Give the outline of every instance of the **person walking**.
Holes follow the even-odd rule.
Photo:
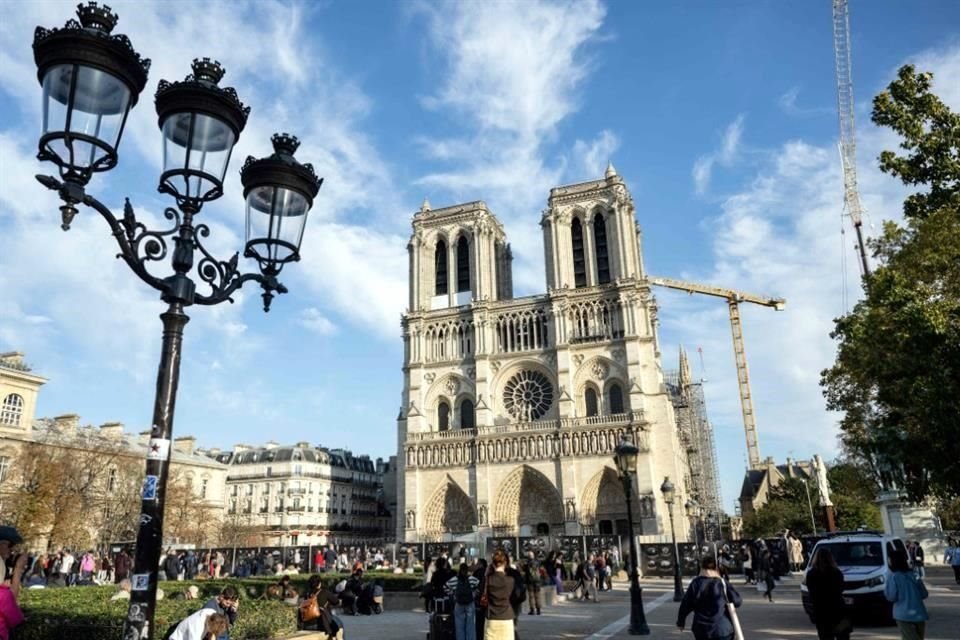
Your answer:
[[[456,640],[476,640],[476,624],[475,620],[476,608],[476,602],[480,581],[470,573],[468,565],[464,562],[459,565],[458,574],[450,578],[446,584],[446,591],[454,598],[454,614],[455,636]]]
[[[773,601],[772,593],[776,585],[774,575],[773,558],[770,549],[765,545],[761,548],[760,555],[760,569],[762,577],[757,579],[763,579],[765,586],[765,591],[763,596],[767,598],[771,604]]]
[[[852,626],[845,614],[843,596],[844,579],[843,574],[839,569],[831,552],[825,548],[821,548],[814,557],[809,571],[806,576],[806,583],[812,603],[814,619],[819,640],[848,640],[852,631]]]
[[[913,566],[919,578],[922,579],[925,577],[924,565],[925,555],[922,547],[919,541],[913,541],[912,552],[913,550]]]
[[[591,569],[594,561],[592,557],[577,564],[574,571],[574,577],[575,583],[573,588],[573,592],[574,597],[583,600],[589,600],[589,593],[587,585],[588,579],[586,572],[586,567],[590,565]]]
[[[676,624],[681,631],[685,629],[686,619],[690,613],[694,614],[691,630],[696,640],[731,640],[735,633],[733,624],[725,609],[728,601],[738,608],[742,605],[741,596],[729,583],[721,578],[717,568],[716,560],[712,557],[705,557],[701,562],[701,573],[692,580],[680,604]]]
[[[506,573],[507,563],[506,553],[499,549],[493,555],[491,567],[487,574],[485,593],[488,604],[484,636],[484,640],[514,640],[514,614],[510,599],[514,589],[514,579]]]
[[[960,539],[950,539],[948,546],[945,552],[944,561],[952,567],[956,584],[960,585]]]
[[[531,615],[541,615],[541,581],[539,571],[531,562],[524,564],[524,581],[527,588],[529,609],[528,614]]]
[[[754,573],[754,568],[753,563],[754,555],[751,544],[744,544],[741,550],[743,555],[743,569],[745,577],[745,584],[752,584],[755,582]]]
[[[476,638],[481,640],[484,636],[484,631],[487,609],[485,599],[481,597],[478,600],[475,616]],[[475,568],[472,575],[478,579],[478,593],[485,594],[487,571],[487,561],[483,558],[478,558],[475,564]]]
[[[790,570],[792,573],[801,572],[803,565],[803,549],[802,544],[795,534],[791,533],[788,539],[788,551],[790,566]]]
[[[918,578],[910,566],[907,554],[900,550],[894,550],[889,555],[888,562],[890,573],[884,588],[884,594],[887,600],[893,603],[893,616],[900,631],[902,640],[923,640],[928,613],[923,602],[928,596],[928,592],[922,580]]]
[[[7,526],[0,526],[0,640],[9,640],[13,629],[24,622],[24,616],[17,601],[22,586],[21,581],[26,567],[27,555],[22,553],[14,557],[13,551],[15,546],[23,542],[21,537],[15,528]]]
[[[114,582],[118,584],[124,579],[128,579],[130,570],[132,566],[132,561],[126,549],[122,549],[118,555],[114,564]]]

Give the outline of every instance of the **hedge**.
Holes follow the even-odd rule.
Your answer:
[[[17,629],[16,640],[61,640],[65,638],[82,638],[86,640],[117,640],[129,604],[127,600],[110,601],[118,589],[114,586],[84,586],[56,589],[26,589],[21,592],[20,602],[28,621]],[[260,599],[267,587],[277,582],[277,577],[255,577],[257,578],[160,582],[166,597],[159,602],[155,616],[155,625],[161,635],[173,624],[195,611],[208,599],[218,594],[228,584],[241,590],[240,616],[231,633],[231,640],[263,640],[289,635],[296,631],[296,611],[294,606],[282,602]],[[386,591],[407,591],[419,588],[423,577],[412,575],[372,572],[365,579],[382,579]],[[190,585],[196,585],[200,592],[198,600],[171,599],[172,594],[185,591]],[[309,574],[290,575],[292,586],[300,592],[304,591]],[[325,584],[345,578],[349,574],[323,574]]]

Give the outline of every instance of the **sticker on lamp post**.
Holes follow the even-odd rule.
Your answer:
[[[157,495],[159,483],[159,477],[155,475],[145,475],[142,491],[142,500],[152,500],[157,499]]]
[[[170,439],[152,438],[148,445],[146,458],[149,460],[167,460],[170,447]]]
[[[131,591],[147,591],[149,588],[149,582],[150,574],[133,574],[131,582]]]

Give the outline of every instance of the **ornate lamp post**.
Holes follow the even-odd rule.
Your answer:
[[[626,499],[628,520],[628,532],[630,540],[630,599],[631,603],[629,633],[633,635],[650,635],[650,630],[646,621],[638,572],[638,553],[633,525],[632,506],[632,476],[636,473],[637,459],[640,450],[632,443],[624,439],[615,449],[615,461],[622,481]]]
[[[672,541],[674,552],[674,601],[678,602],[682,600],[682,587],[680,569],[680,560],[675,531],[673,508],[675,497],[675,487],[668,477],[666,477],[660,488],[664,501],[668,506],[671,531]]]
[[[158,191],[173,196],[177,208],[167,207],[163,215],[173,226],[161,231],[150,230],[137,220],[128,198],[119,218],[85,189],[93,174],[112,169],[118,162],[118,148],[128,114],[145,86],[150,63],[137,54],[126,36],[110,34],[118,18],[108,7],[92,2],[78,6],[79,21],[71,20],[61,29],[37,28],[33,45],[43,97],[43,131],[39,141],[39,158],[57,165],[60,177],[37,175],[38,181],[61,196],[62,228],[67,231],[81,204],[92,208],[106,220],[120,248],[119,255],[140,279],[158,291],[168,307],[162,315],[163,337],[132,578],[131,599],[122,637],[126,640],[152,639],[165,495],[184,327],[189,319],[183,310],[192,304],[212,305],[227,301],[241,287],[252,280],[261,286],[265,312],[276,294],[288,291],[277,279],[285,263],[297,261],[306,218],[322,183],[310,164],[300,164],[293,156],[299,141],[288,134],[273,135],[274,154],[258,160],[248,156],[240,173],[246,202],[246,243],[243,256],[255,259],[260,273],[239,273],[237,252],[227,261],[217,260],[200,242],[210,234],[207,224],[193,222],[205,203],[220,198],[230,155],[249,114],[233,88],[219,87],[224,68],[207,58],[193,61],[193,73],[181,82],[160,81],[155,100],[163,142],[163,166]],[[166,259],[170,240],[172,275],[154,277],[147,265]],[[191,274],[198,251],[197,276],[210,290],[199,294]]]
[[[689,498],[685,505],[686,516],[691,520],[693,526],[694,538],[698,562],[701,560],[701,548],[699,531],[700,529],[700,524],[701,508],[698,503]]]

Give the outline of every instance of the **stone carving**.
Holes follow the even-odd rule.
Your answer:
[[[552,483],[540,472],[528,466],[522,466],[514,471],[504,480],[499,491],[494,512],[494,526],[516,529],[525,524],[534,525],[545,523],[558,526],[564,522],[564,510],[561,496]]]
[[[451,397],[456,396],[460,388],[460,384],[459,380],[453,377],[447,379],[444,387],[447,392]]]
[[[476,368],[474,367],[469,367],[467,370],[467,377],[472,380],[475,380],[476,376]]]
[[[608,368],[606,364],[600,361],[596,361],[591,368],[591,372],[594,377],[600,380],[605,379],[608,373]]]
[[[531,421],[536,420],[544,416],[553,404],[554,391],[551,383],[541,372],[529,370],[521,370],[506,383],[503,393],[504,406],[511,415],[522,421]]]
[[[431,372],[430,373],[426,373],[424,376],[424,381],[428,384],[432,384],[436,378],[436,374]]]
[[[477,515],[472,502],[466,494],[453,480],[448,477],[447,482],[438,489],[428,503],[424,517],[424,530],[430,533],[462,533],[471,531],[473,526],[477,524]]]
[[[574,363],[577,367],[581,366],[584,359],[584,355],[580,354],[576,354],[572,356],[572,358]]]
[[[576,521],[576,510],[575,501],[572,499],[568,499],[566,502],[566,521]]]
[[[626,355],[624,349],[617,348],[612,350],[612,356],[617,362],[624,363],[626,362]]]
[[[499,360],[492,360],[490,363],[491,369],[495,372],[496,372],[501,368],[502,364]]]
[[[414,529],[416,525],[416,511],[412,509],[406,512],[406,523],[405,525],[407,529]]]
[[[488,509],[486,505],[481,505],[478,510],[479,521],[479,525],[484,526],[488,525]]]

